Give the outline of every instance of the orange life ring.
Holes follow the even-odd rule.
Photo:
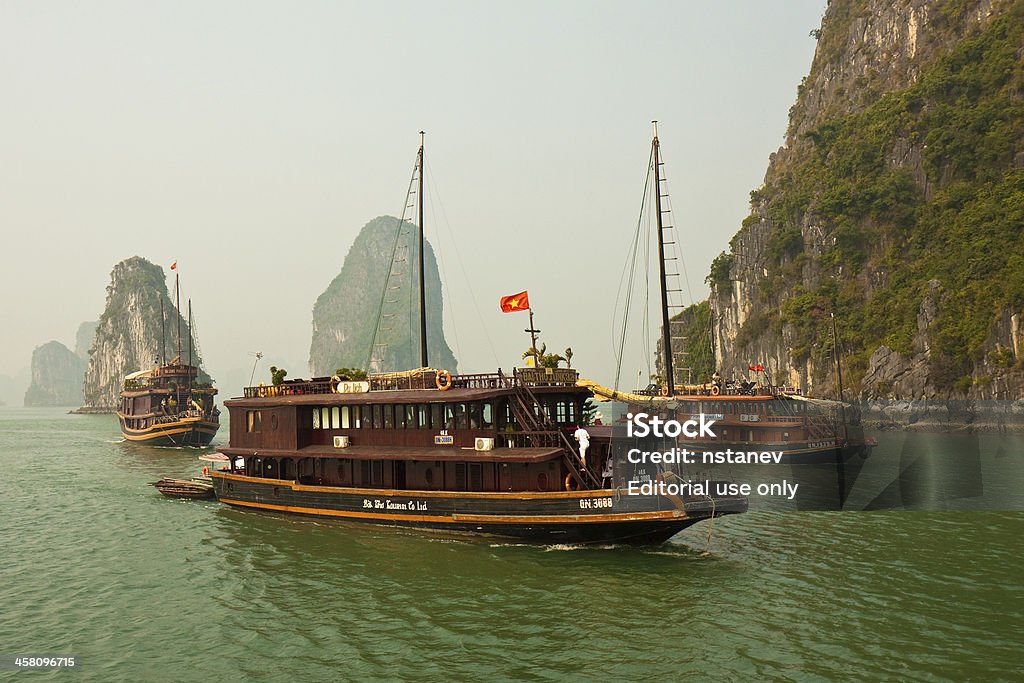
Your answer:
[[[573,484],[572,479],[572,474],[570,473],[566,475],[564,482],[564,486],[566,491],[570,491],[577,490],[571,485]]]
[[[665,397],[669,396],[669,390],[667,385],[662,385],[660,391],[661,396]]]
[[[202,469],[202,474],[204,478],[208,478],[209,476],[209,468],[205,465]]]
[[[452,385],[452,380],[451,373],[446,370],[438,370],[435,376],[435,383],[437,388],[441,391],[446,391],[450,389]],[[442,376],[446,380],[442,384]]]
[[[714,396],[719,396],[720,394],[720,387],[716,385],[712,385],[711,391],[711,395]]]

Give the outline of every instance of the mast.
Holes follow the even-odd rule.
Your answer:
[[[670,397],[675,394],[673,360],[671,341],[667,291],[667,282],[665,262],[665,251],[662,216],[660,166],[660,147],[655,120],[652,121],[653,129],[652,154],[655,176],[655,191],[659,262],[663,332],[663,355],[667,381],[667,392]]]
[[[188,302],[188,340],[189,360],[188,364],[191,368],[193,365],[193,341],[192,320],[191,301],[189,297]]]
[[[421,367],[428,367],[428,361],[426,315],[424,261],[424,200],[423,194],[424,182],[424,139],[425,131],[420,130],[421,142],[418,155],[419,176],[418,191],[419,254],[419,290]]]
[[[180,303],[180,286],[178,273],[176,271],[176,282],[175,289],[176,297],[177,331],[177,361],[180,365],[181,353],[181,326]]]
[[[843,392],[843,388],[840,359],[839,358],[837,329],[834,312],[831,312],[831,317],[833,344],[833,354],[837,377],[837,389],[840,406],[840,417],[843,428],[843,436],[844,446],[848,439],[848,434],[847,423],[845,415],[845,406]]]
[[[161,316],[161,365],[166,365],[166,347],[165,334],[166,330],[165,311],[163,297],[160,298]]]

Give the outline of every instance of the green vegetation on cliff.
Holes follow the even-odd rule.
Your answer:
[[[942,295],[928,333],[932,379],[939,388],[963,391],[970,387],[972,370],[982,358],[995,320],[1007,309],[1024,309],[1024,253],[1019,249],[1024,230],[1024,59],[1024,2],[1014,2],[1001,14],[956,42],[947,54],[925,65],[912,86],[882,94],[869,106],[850,114],[829,118],[803,136],[814,152],[795,155],[773,180],[751,195],[757,214],[749,221],[768,220],[774,225],[766,248],[770,274],[760,293],[765,313],[758,325],[784,325],[791,336],[791,359],[794,364],[828,353],[827,313],[835,310],[854,380],[864,373],[870,354],[881,345],[909,354],[918,330],[918,312],[932,280],[940,282]],[[938,8],[931,30],[940,31],[967,10],[964,2],[948,2]],[[820,226],[827,237],[823,253],[807,254],[807,225]],[[721,280],[721,266],[711,273],[716,281]],[[862,86],[871,92],[870,78]]]

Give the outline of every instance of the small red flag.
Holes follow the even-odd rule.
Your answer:
[[[762,364],[758,364],[756,365],[750,365],[748,370],[760,372],[763,371],[763,366]]]
[[[174,261],[170,267],[171,270],[175,270],[176,268],[176,260],[175,263]]]
[[[530,307],[527,290],[517,294],[501,297],[500,302],[501,311],[506,313],[524,310],[528,310]]]

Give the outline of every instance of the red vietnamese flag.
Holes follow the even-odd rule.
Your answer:
[[[500,302],[501,311],[506,313],[527,310],[530,308],[527,290],[517,294],[501,297]]]
[[[170,267],[171,270],[175,270],[176,268],[176,260],[175,263],[174,261]]]
[[[763,365],[761,364],[756,364],[758,365],[753,365],[749,366],[749,370],[753,371],[762,372],[763,370]]]

